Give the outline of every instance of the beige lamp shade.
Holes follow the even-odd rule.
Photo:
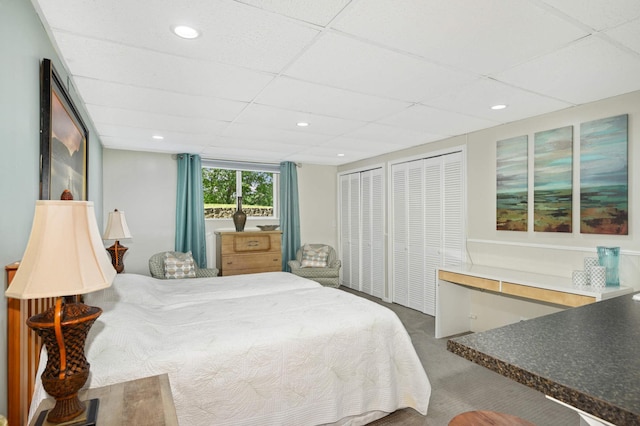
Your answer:
[[[116,240],[128,238],[132,238],[132,236],[127,225],[124,212],[116,210],[109,213],[109,215],[106,229],[103,236],[103,240]]]
[[[115,278],[116,273],[104,248],[96,220],[93,202],[87,201],[78,201],[38,200],[36,204],[34,220],[28,244],[13,281],[5,293],[8,298],[29,299],[84,294],[109,287]]]

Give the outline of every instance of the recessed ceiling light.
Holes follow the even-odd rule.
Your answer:
[[[340,153],[336,155],[339,157],[343,157],[346,155],[342,153]]]
[[[504,109],[508,106],[504,104],[498,104],[491,107],[492,110],[499,110]]]
[[[307,122],[298,122],[297,125],[299,127],[305,127],[309,126],[309,123]]]
[[[156,140],[163,140],[164,138],[163,136],[159,135],[153,135],[152,138]]]
[[[178,36],[185,39],[194,39],[200,36],[200,32],[194,28],[188,26],[182,25],[178,25],[173,27],[172,26],[172,31]]]

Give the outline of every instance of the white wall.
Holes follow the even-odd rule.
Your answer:
[[[323,166],[304,164],[298,170],[301,230],[301,243],[324,243],[338,249],[337,206],[337,168],[332,166]]]
[[[622,284],[640,290],[640,236],[637,231],[640,227],[640,198],[634,188],[640,188],[640,153],[635,146],[640,140],[640,126],[636,125],[640,118],[640,92],[636,92],[500,126],[345,165],[338,168],[339,172],[351,170],[400,159],[425,154],[460,145],[467,145],[467,246],[469,257],[473,263],[569,277],[574,269],[582,269],[584,256],[596,256],[596,245],[620,246],[622,251],[620,270]],[[579,133],[580,123],[621,114],[629,114],[629,236],[584,235],[579,232],[579,165],[574,161],[574,204],[573,233],[510,232],[496,230],[496,141],[529,134],[529,144],[533,143],[534,133],[570,125],[574,125],[574,153],[579,147]],[[507,311],[513,320],[518,320],[520,316],[528,318],[549,313],[554,310],[548,307],[510,299],[507,306],[504,301],[496,296],[474,293],[473,302],[473,313],[478,315],[474,330],[484,329],[494,325],[501,310]]]
[[[144,152],[104,149],[103,159],[104,185],[104,219],[106,224],[109,212],[115,209],[125,212],[127,223],[133,238],[119,242],[129,248],[124,257],[125,272],[149,275],[148,266],[148,259],[157,252],[175,249],[175,209],[177,186],[177,162],[171,155]],[[109,241],[108,246],[114,242]]]
[[[133,238],[120,242],[129,248],[124,258],[125,272],[148,275],[148,258],[159,251],[173,250],[175,241],[175,206],[177,186],[177,164],[173,155],[167,154],[104,149],[104,216],[106,221],[109,212],[116,208],[125,212],[127,223]],[[324,242],[335,246],[337,242],[336,223],[336,168],[331,166],[317,166],[305,164],[298,168],[298,177],[300,204],[301,237],[303,242]],[[231,219],[207,219],[205,224],[207,235],[207,258],[209,267],[215,266],[215,255],[214,232],[221,229],[228,230],[235,230]],[[244,230],[258,230],[257,224],[278,224],[278,219],[249,218]]]

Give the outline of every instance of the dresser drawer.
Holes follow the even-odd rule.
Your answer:
[[[233,251],[237,253],[251,252],[258,251],[267,251],[271,250],[271,240],[270,235],[243,235],[241,236],[236,236],[233,240]]]
[[[222,275],[234,275],[242,273],[281,271],[282,269],[282,259],[280,253],[269,253],[259,254],[246,255],[222,255]]]

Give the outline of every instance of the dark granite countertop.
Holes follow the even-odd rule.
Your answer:
[[[640,302],[632,300],[632,295],[625,295],[611,299],[494,329],[451,339],[447,343],[448,350],[592,415],[618,425],[640,425]]]

